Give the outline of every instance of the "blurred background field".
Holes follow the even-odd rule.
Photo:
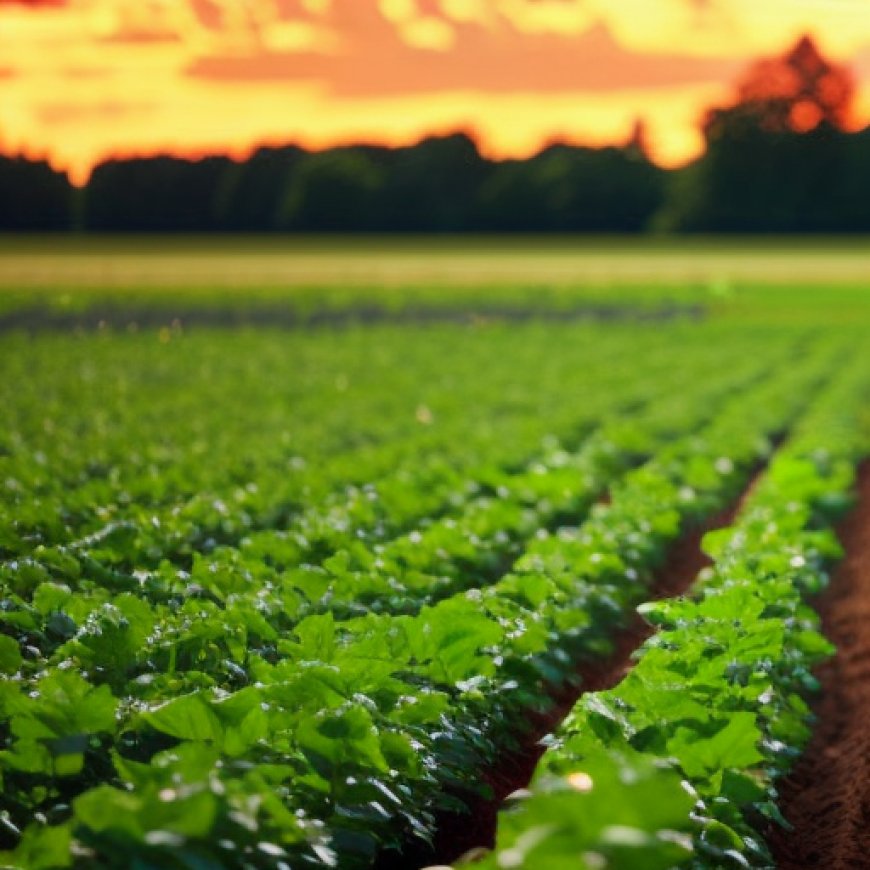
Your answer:
[[[676,313],[849,323],[870,311],[870,252],[862,237],[643,238],[555,236],[300,236],[139,236],[0,236],[0,309],[5,327],[166,325],[205,322],[213,324],[303,325],[332,320],[376,320],[390,317],[463,319],[476,317],[610,317],[626,305],[650,317]]]
[[[870,246],[862,236],[776,237],[670,237],[484,236],[141,236],[0,236],[0,287],[4,291],[30,289],[168,289],[253,290],[329,285],[401,287],[419,283],[464,286],[517,284],[570,286],[685,283],[713,287],[746,282],[807,284],[868,282],[870,278]]]

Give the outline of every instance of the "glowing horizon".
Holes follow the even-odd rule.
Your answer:
[[[484,153],[497,158],[529,156],[554,139],[598,145],[625,141],[637,119],[646,121],[653,157],[665,165],[677,165],[697,155],[702,144],[697,124],[705,108],[729,100],[735,79],[755,57],[782,53],[804,32],[816,37],[824,54],[851,67],[858,86],[858,122],[870,119],[870,19],[861,0],[700,0],[400,0],[125,0],[0,0],[0,149],[45,157],[79,183],[104,158],[169,153],[194,157],[216,152],[241,157],[260,145],[295,143],[312,149],[357,142],[405,145],[428,135],[464,130],[474,135]]]

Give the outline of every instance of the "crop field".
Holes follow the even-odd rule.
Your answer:
[[[7,290],[129,290],[230,292],[313,287],[408,289],[428,286],[442,294],[452,288],[521,284],[539,291],[548,288],[577,289],[578,285],[624,286],[727,285],[732,282],[778,285],[861,285],[870,280],[870,262],[864,237],[720,237],[646,238],[554,236],[538,236],[418,236],[248,236],[80,236],[0,236],[0,289]]]
[[[160,255],[140,253],[157,278],[106,269],[90,284],[64,260],[0,253],[0,867],[49,868],[411,868],[455,866],[473,870],[859,867],[868,855],[870,598],[870,293],[860,285],[870,267],[856,250],[842,279],[824,284],[728,271],[731,258],[696,251],[693,277],[642,279],[633,267],[614,284],[593,271],[575,282],[478,271],[458,282],[396,269],[387,289],[368,271],[357,282],[282,286],[280,276],[210,290],[195,278],[170,286]]]

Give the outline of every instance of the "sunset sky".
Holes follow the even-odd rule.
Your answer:
[[[81,182],[95,163],[110,155],[225,152],[241,156],[257,144],[295,141],[314,148],[345,141],[412,142],[424,134],[462,129],[476,132],[485,154],[523,157],[554,138],[598,144],[624,140],[637,117],[646,119],[655,156],[670,166],[692,157],[700,146],[697,124],[704,107],[727,99],[733,82],[753,57],[782,52],[804,32],[815,35],[824,54],[849,64],[858,80],[861,119],[870,119],[870,0],[55,0],[36,2],[0,0],[0,149],[46,156]]]

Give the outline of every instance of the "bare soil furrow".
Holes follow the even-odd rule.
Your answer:
[[[870,864],[870,464],[865,464],[858,477],[858,505],[838,530],[846,553],[826,593],[816,603],[822,617],[825,634],[838,648],[837,655],[818,670],[823,692],[814,707],[818,722],[809,748],[792,773],[780,783],[781,809],[795,830],[772,829],[768,835],[780,870],[869,868]]]

